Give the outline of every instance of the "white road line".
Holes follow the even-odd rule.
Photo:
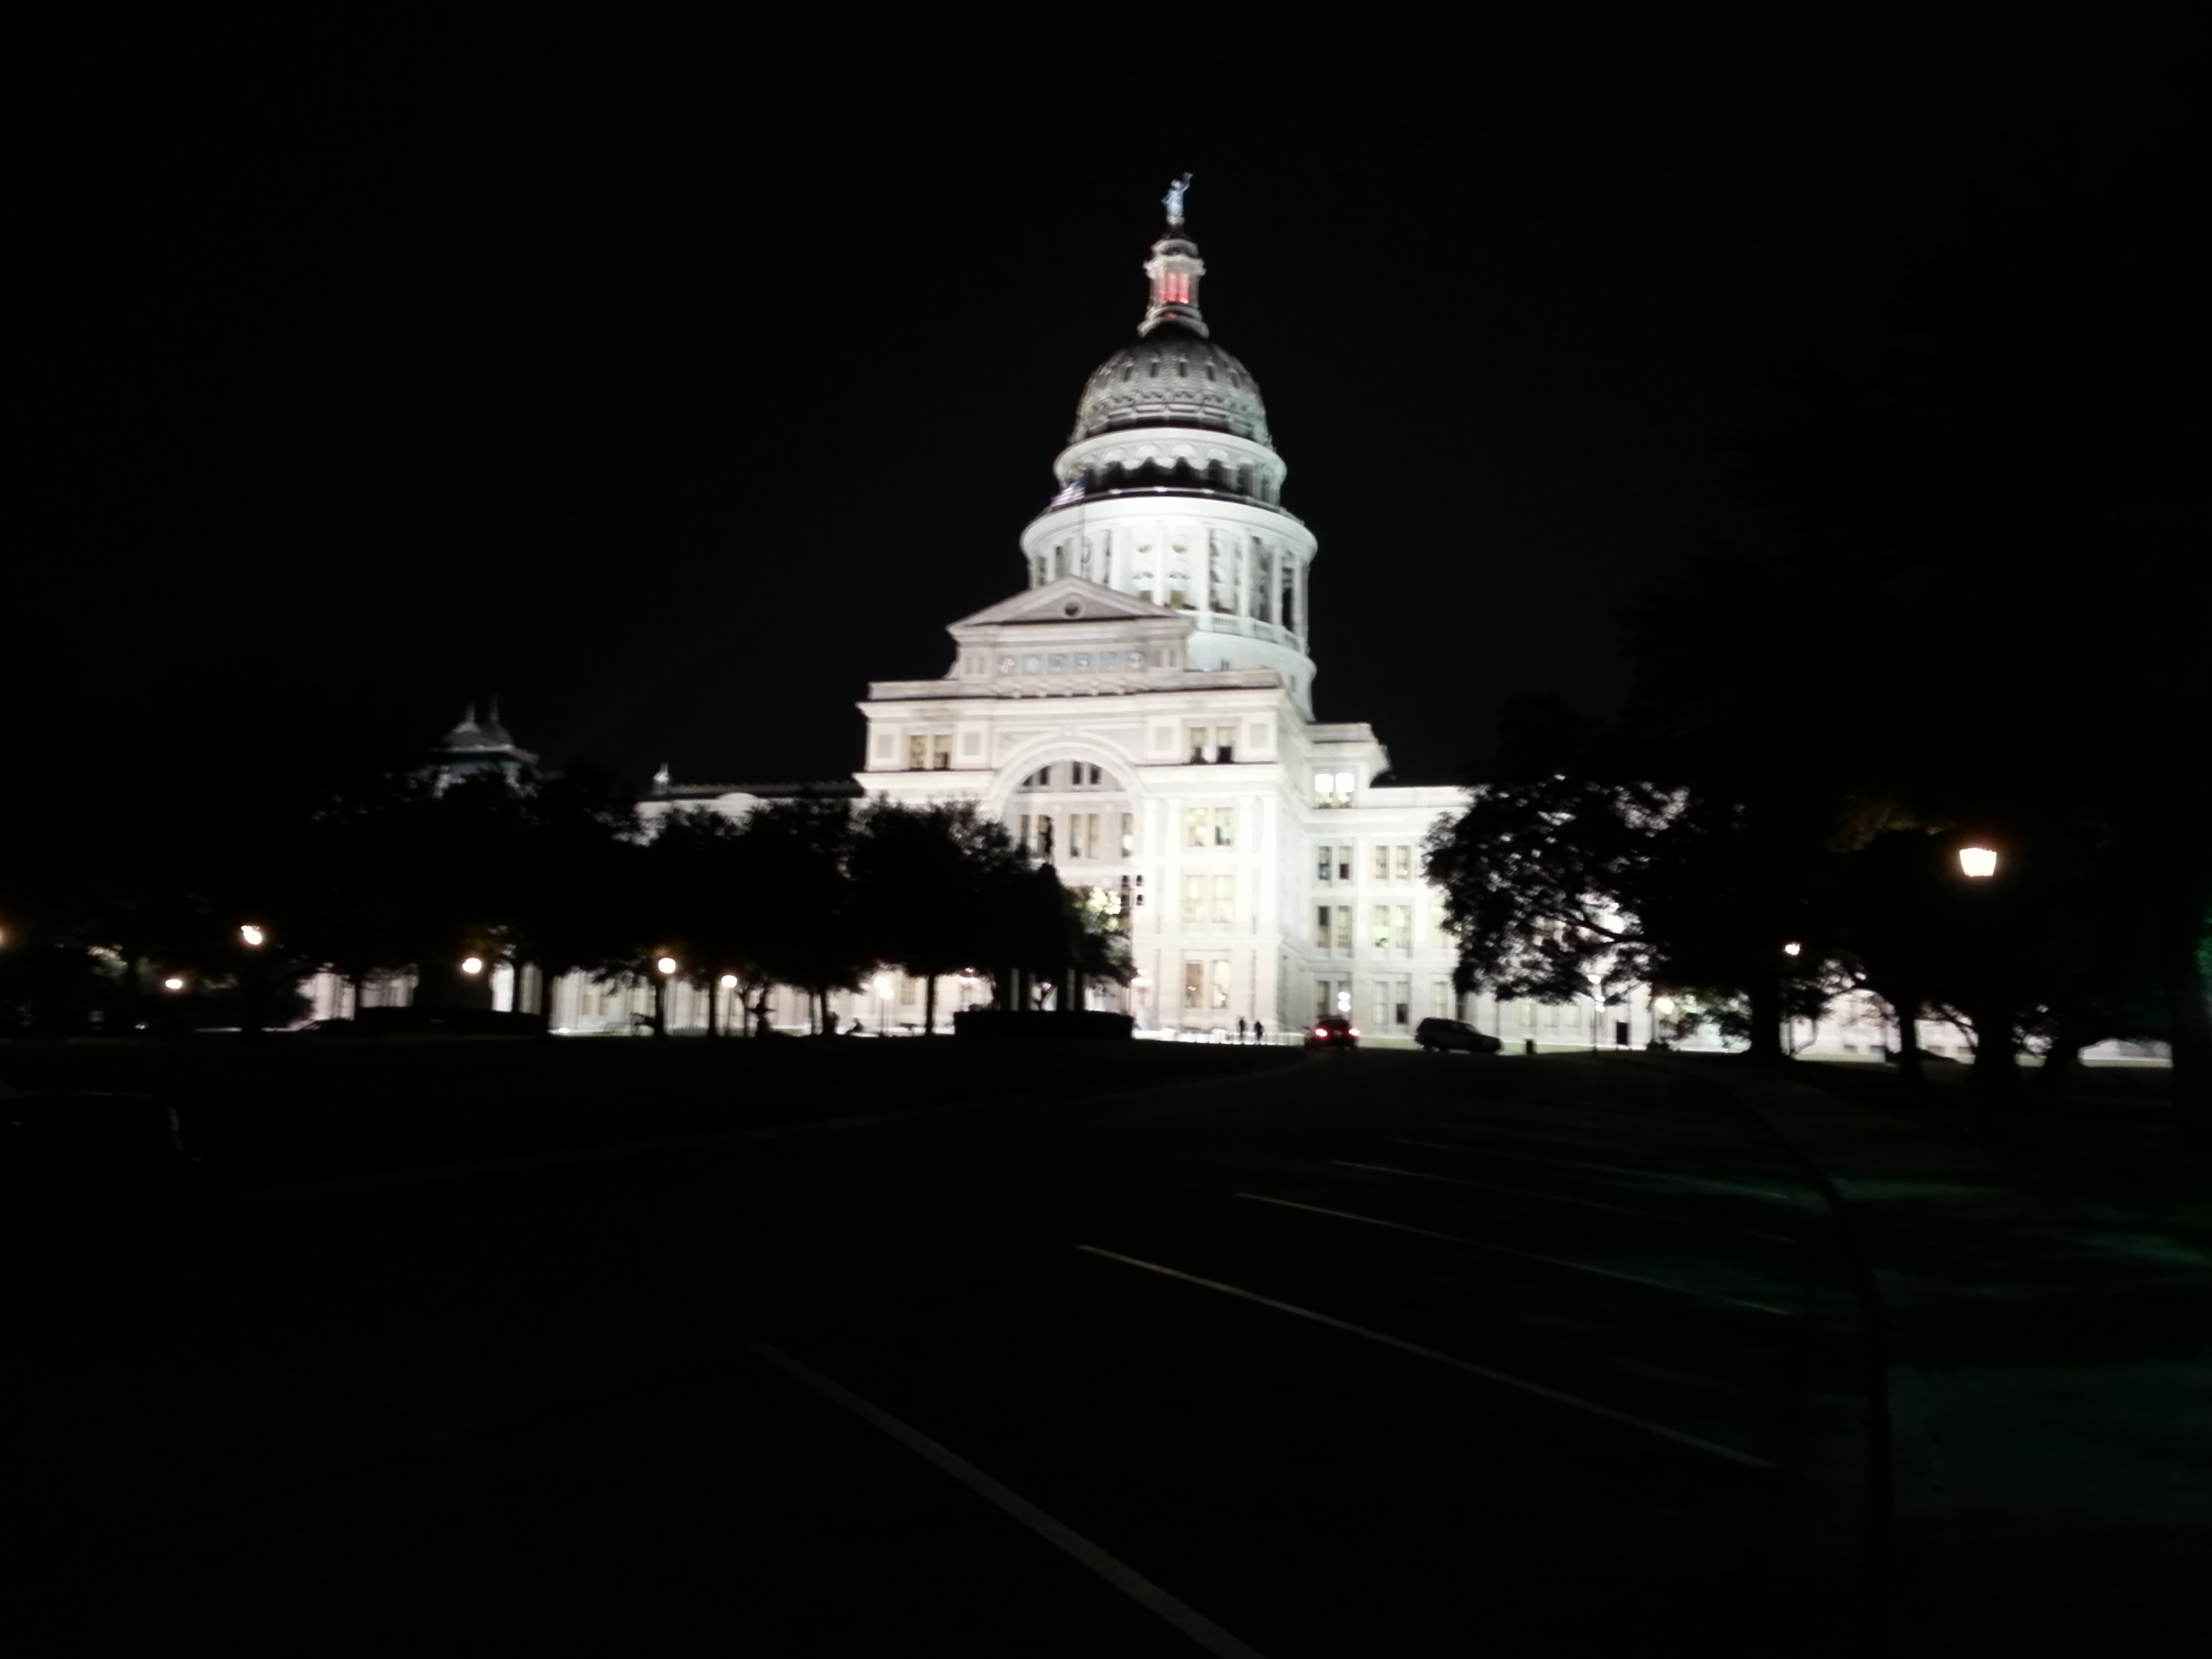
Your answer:
[[[1559,1258],[1350,1212],[1240,1191],[1235,1197],[1401,1231],[1561,1268],[1717,1303],[1777,1317],[1795,1318],[1799,1316],[1784,1309]]]
[[[1595,1208],[1687,1227],[1794,1245],[1801,1242],[1789,1237],[1625,1206],[1458,1177],[1345,1160],[1334,1160],[1338,1166],[1497,1192],[1540,1201]]]
[[[1257,1651],[939,1443],[776,1347],[753,1344],[750,1352],[907,1447],[1031,1530],[1170,1624],[1208,1652],[1225,1659],[1264,1659]]]
[[[1484,1146],[1465,1143],[1439,1143],[1395,1136],[1392,1143],[1462,1152],[1473,1156],[1532,1162],[1705,1188],[1735,1195],[1755,1195],[1787,1203],[1787,1194],[1776,1188],[1709,1177],[1698,1177],[1666,1170],[1634,1169],[1539,1155],[1507,1152]],[[1453,1129],[1456,1125],[1444,1124],[1437,1126]]]
[[[1240,1298],[1438,1363],[1508,1388],[1607,1419],[1740,1465],[1762,1470],[1773,1470],[1773,1462],[1552,1389],[1309,1310],[1160,1265],[1087,1245],[1077,1245],[1079,1251]]]

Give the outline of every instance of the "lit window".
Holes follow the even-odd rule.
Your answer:
[[[1233,846],[1235,837],[1234,807],[1223,806],[1212,810],[1212,844],[1220,847]]]
[[[1214,737],[1215,758],[1218,762],[1227,763],[1234,761],[1237,736],[1237,727],[1233,726],[1215,727]]]
[[[949,733],[935,734],[932,739],[932,769],[950,769],[952,759],[952,736]]]
[[[1323,846],[1317,848],[1316,880],[1321,883],[1328,883],[1332,881],[1334,871],[1334,848]]]
[[[1186,848],[1203,848],[1212,845],[1212,817],[1211,809],[1194,806],[1185,809],[1185,830],[1183,844]]]
[[[1133,857],[1135,852],[1134,815],[1130,813],[1120,814],[1120,837],[1121,855],[1125,858]]]
[[[1210,964],[1211,1006],[1217,1011],[1227,1009],[1231,1004],[1230,963],[1225,959],[1218,959]]]
[[[1205,1006],[1207,964],[1202,962],[1187,962],[1184,965],[1183,1008],[1194,1012]]]
[[[1390,872],[1390,849],[1387,847],[1378,845],[1373,848],[1373,877],[1377,881],[1388,881]]]
[[[1395,880],[1406,881],[1413,878],[1412,846],[1401,844],[1393,849],[1392,878]]]
[[[1189,763],[1203,763],[1210,759],[1210,729],[1203,726],[1190,726],[1187,731]]]

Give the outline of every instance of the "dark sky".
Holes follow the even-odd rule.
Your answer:
[[[1408,781],[1449,781],[1513,690],[1559,691],[1601,712],[1623,689],[1614,613],[1707,538],[1757,539],[1759,521],[1729,495],[1723,439],[1759,418],[1754,377],[1799,296],[1847,309],[1896,227],[2008,122],[2034,111],[2080,114],[2096,144],[2122,146],[2170,99],[2166,66],[2199,46],[2196,5],[2138,0],[1879,0],[1808,7],[1707,0],[1697,6],[1534,4],[1452,9],[1434,27],[1273,28],[1268,15],[1188,8],[1176,25],[1086,10],[1069,27],[886,24],[842,9],[805,27],[732,7],[722,27],[608,11],[587,27],[503,9],[433,26],[319,9],[289,32],[135,31],[83,15],[25,42],[43,114],[24,153],[32,490],[19,592],[45,639],[147,685],[197,652],[267,660],[270,683],[374,675],[405,696],[428,733],[493,691],[520,739],[548,754],[700,781],[838,776],[856,763],[866,682],[942,672],[947,623],[1022,586],[1018,533],[1041,506],[1085,374],[1133,332],[1165,181],[1187,168],[1214,335],[1258,374],[1291,474],[1285,500],[1318,533],[1313,629],[1321,715],[1373,722]]]

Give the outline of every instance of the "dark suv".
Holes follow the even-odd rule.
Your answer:
[[[1414,1034],[1414,1043],[1426,1052],[1454,1050],[1480,1054],[1498,1054],[1503,1046],[1499,1038],[1480,1032],[1467,1022],[1441,1018],[1422,1019]]]
[[[1316,1018],[1307,1029],[1304,1044],[1309,1048],[1332,1047],[1357,1048],[1359,1033],[1348,1019],[1339,1016],[1323,1016]]]

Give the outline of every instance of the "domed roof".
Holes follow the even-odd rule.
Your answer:
[[[1072,441],[1132,428],[1175,426],[1222,430],[1264,444],[1271,444],[1262,400],[1253,376],[1233,355],[1178,322],[1166,320],[1106,360],[1089,380],[1080,402]]]

